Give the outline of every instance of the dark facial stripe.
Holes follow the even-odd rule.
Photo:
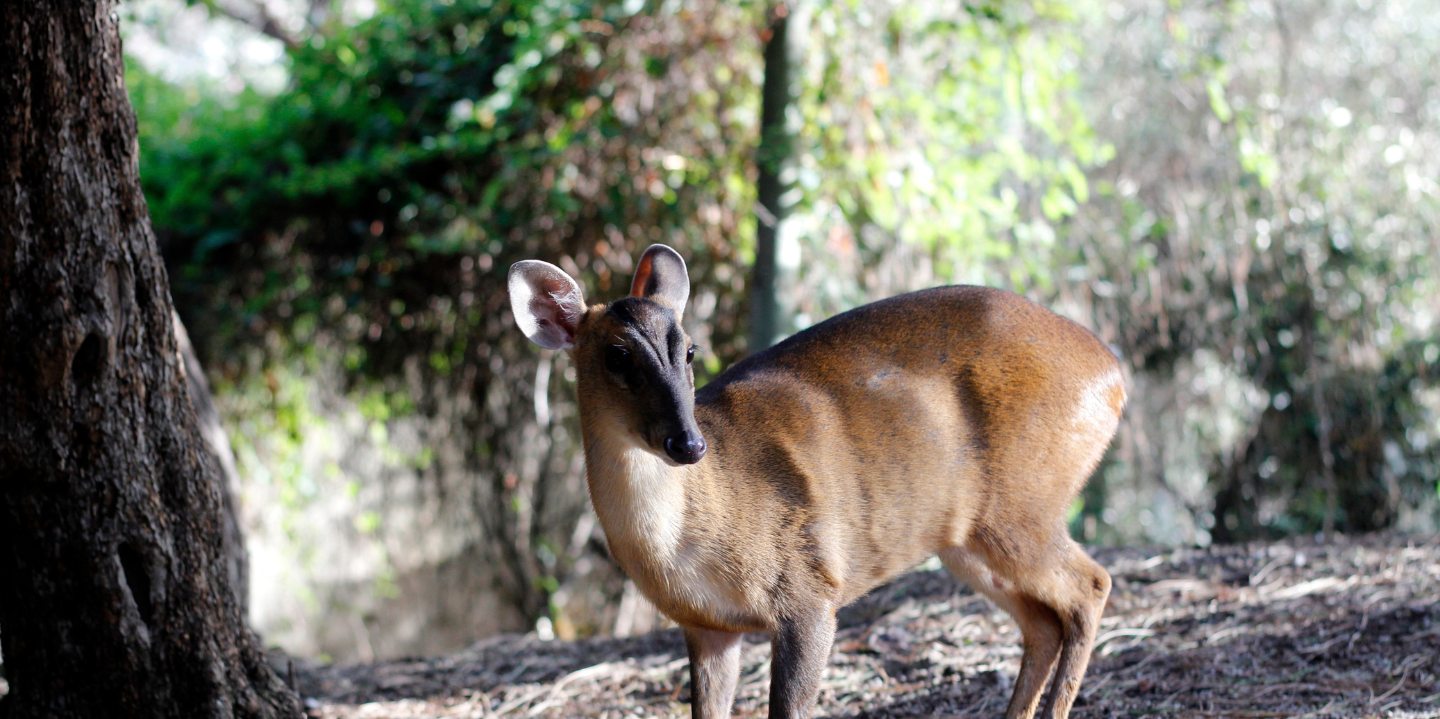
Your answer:
[[[685,356],[684,339],[683,334],[677,325],[672,324],[667,338],[670,349],[670,358],[675,365],[683,364],[684,354]]]
[[[634,308],[635,303],[626,298],[612,303],[607,309],[607,314],[626,325],[632,325],[636,323],[636,318]]]
[[[683,365],[684,347],[684,337],[672,310],[644,298],[627,297],[613,302],[607,309],[607,314],[622,324],[637,347],[647,348],[651,358],[658,367]]]

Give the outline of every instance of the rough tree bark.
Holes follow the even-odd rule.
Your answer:
[[[187,388],[196,416],[197,424],[207,450],[218,468],[221,487],[223,537],[221,544],[221,557],[225,565],[241,616],[247,618],[249,590],[248,559],[245,549],[243,528],[235,496],[239,489],[239,475],[232,448],[213,400],[208,382],[183,323],[177,312],[172,312],[172,321],[177,343],[178,361],[185,374]]]
[[[110,0],[0,4],[0,407],[0,622],[9,694],[0,703],[4,717],[241,716],[299,716],[298,700],[270,668],[238,609],[224,554],[225,519],[218,465],[206,450],[177,355],[168,286],[138,182],[135,124],[123,83],[120,43]]]

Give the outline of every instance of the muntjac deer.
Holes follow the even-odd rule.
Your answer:
[[[1110,443],[1127,397],[1116,357],[1088,331],[1012,293],[960,285],[916,292],[869,304],[829,319],[735,365],[696,393],[691,365],[695,350],[680,322],[690,289],[685,262],[673,249],[655,244],[639,260],[629,297],[587,307],[577,282],[552,264],[532,260],[515,263],[507,280],[516,321],[527,337],[544,348],[569,350],[575,366],[590,496],[616,561],[647,597],[683,628],[690,660],[693,718],[728,717],[737,684],[742,632],[768,632],[772,637],[770,717],[808,717],[830,652],[839,608],[931,555],[1014,617],[1023,632],[1023,657],[1006,716],[1032,717],[1046,687],[1044,715],[1066,717],[1078,691],[1111,584],[1110,576],[1066,534],[1065,512]]]

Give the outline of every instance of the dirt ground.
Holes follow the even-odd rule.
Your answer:
[[[1440,717],[1440,537],[1369,536],[1324,542],[1295,541],[1193,550],[1100,550],[1094,554],[1115,576],[1114,588],[1086,681],[1072,717]],[[296,667],[296,681],[311,714],[318,719],[396,717],[688,717],[688,673],[681,636],[672,630],[629,639],[547,643],[530,636],[494,637],[453,656],[346,666]],[[1018,631],[1007,616],[939,570],[920,569],[878,590],[841,612],[839,630],[816,716],[840,718],[1000,716],[1019,664]],[[746,643],[735,716],[765,717],[769,650],[765,637],[753,636]]]

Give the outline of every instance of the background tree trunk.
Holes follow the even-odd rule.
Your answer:
[[[770,22],[764,50],[764,69],[760,131],[761,135],[757,153],[756,257],[750,280],[748,350],[753,353],[768,348],[781,332],[776,282],[777,268],[777,240],[781,224],[785,216],[783,171],[791,156],[793,145],[786,117],[791,101],[791,49],[788,29],[791,5],[778,1],[769,11]]]
[[[0,327],[0,573],[0,621],[9,693],[0,704],[6,717],[175,716],[294,716],[300,713],[296,698],[269,668],[239,609],[224,553],[226,531],[219,469],[200,433],[178,357],[167,280],[155,245],[136,171],[135,121],[124,89],[118,28],[110,1],[0,4]]]

